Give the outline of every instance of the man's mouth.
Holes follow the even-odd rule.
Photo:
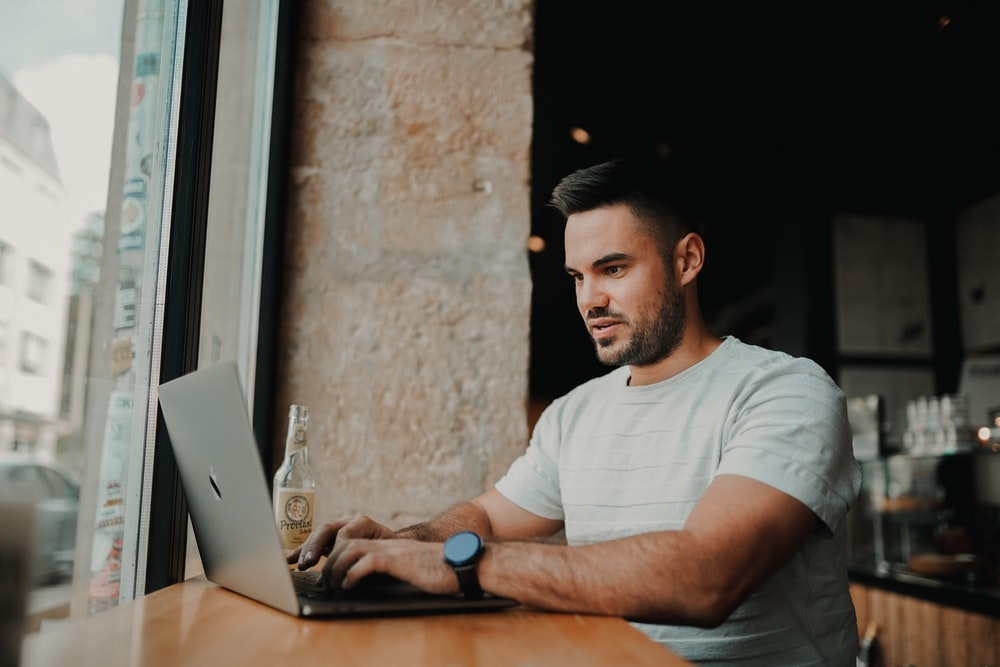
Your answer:
[[[589,321],[588,324],[595,339],[602,339],[607,338],[613,335],[621,325],[620,321],[604,318]]]

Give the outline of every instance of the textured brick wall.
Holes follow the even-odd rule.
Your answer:
[[[528,0],[311,0],[304,2],[296,81],[284,314],[279,366],[278,429],[283,431],[289,402],[310,405],[310,453],[320,477],[319,516],[326,518],[363,511],[396,527],[419,520],[489,487],[525,446],[531,287],[525,245],[529,230],[529,164],[532,118],[531,75],[532,3]]]

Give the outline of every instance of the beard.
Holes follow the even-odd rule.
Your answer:
[[[666,358],[679,346],[683,334],[686,312],[686,308],[681,290],[667,286],[659,293],[660,299],[659,305],[653,313],[641,312],[634,322],[616,314],[612,314],[603,309],[595,309],[588,313],[588,318],[612,316],[627,323],[632,331],[632,337],[619,349],[615,349],[616,337],[607,339],[595,340],[597,358],[604,365],[617,367],[625,365],[644,366],[656,363]]]

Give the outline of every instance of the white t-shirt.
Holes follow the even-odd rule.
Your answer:
[[[540,416],[528,448],[495,487],[514,503],[542,517],[563,520],[568,544],[579,545],[655,531],[679,529],[715,475],[723,473],[745,476],[775,487],[808,505],[824,525],[786,566],[767,581],[717,629],[634,623],[639,629],[684,658],[709,664],[767,665],[854,665],[858,632],[844,560],[844,517],[860,490],[861,472],[854,455],[843,393],[816,363],[727,338],[709,357],[672,378],[653,385],[628,387],[629,369],[625,366],[588,382],[553,402]]]

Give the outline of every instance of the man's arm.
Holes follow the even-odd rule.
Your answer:
[[[611,541],[573,547],[516,543],[491,543],[478,567],[482,588],[499,595],[512,597],[523,603],[547,609],[615,615],[646,622],[688,624],[712,628],[725,620],[753,591],[791,559],[813,534],[818,520],[814,513],[799,501],[765,484],[741,476],[719,475],[693,509],[682,530],[654,532]]]

